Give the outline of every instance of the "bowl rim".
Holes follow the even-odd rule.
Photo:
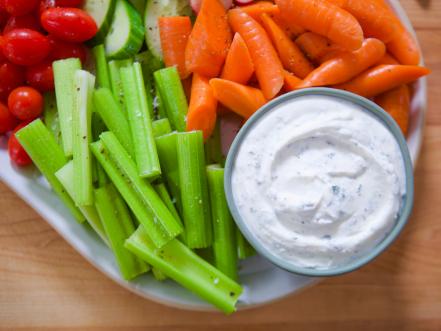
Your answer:
[[[277,266],[292,273],[313,277],[324,277],[335,276],[351,272],[367,264],[379,255],[395,240],[404,227],[410,217],[413,206],[414,194],[414,181],[412,160],[407,145],[406,140],[399,127],[389,114],[373,102],[363,97],[346,91],[329,88],[318,87],[320,88],[309,88],[290,92],[274,99],[262,107],[248,119],[235,138],[231,146],[226,160],[224,182],[227,202],[235,222],[251,245],[263,256]],[[391,132],[398,144],[404,161],[406,181],[406,193],[403,198],[403,203],[398,217],[392,229],[381,242],[366,254],[343,266],[330,269],[316,269],[297,266],[279,257],[261,244],[261,242],[245,223],[240,214],[233,197],[232,186],[232,179],[233,167],[243,141],[255,124],[270,111],[281,104],[305,96],[322,96],[340,99],[354,103],[362,107],[363,111],[371,114],[384,124],[387,129]]]

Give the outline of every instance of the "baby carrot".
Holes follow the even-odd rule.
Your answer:
[[[263,93],[266,99],[272,99],[281,90],[284,81],[283,76],[283,67],[278,55],[273,46],[270,39],[260,24],[256,22],[253,18],[240,9],[234,9],[229,11],[228,17],[232,29],[240,34],[244,40],[250,52],[255,68],[256,75]]]
[[[268,14],[274,21],[278,26],[280,26],[291,39],[295,38],[305,32],[306,30],[291,20],[287,20],[283,18],[279,10],[278,12]]]
[[[298,47],[280,27],[266,14],[262,14],[261,17],[262,24],[272,41],[279,55],[284,68],[301,78],[305,78],[314,68],[313,66]]]
[[[346,90],[360,95],[366,97],[373,97],[403,84],[406,84],[414,81],[417,79],[430,73],[430,70],[424,67],[419,66],[401,65],[380,65],[366,71],[347,83],[336,85],[333,86],[336,88]]]
[[[286,20],[292,20],[306,29],[317,33],[327,37],[331,40],[349,50],[355,50],[361,47],[363,39],[363,32],[361,26],[353,16],[343,9],[325,0],[275,0],[278,6],[281,14]]]
[[[284,73],[284,90],[287,91],[292,91],[297,89],[297,87],[302,81],[301,79],[295,76],[291,73],[285,70]]]
[[[254,19],[259,22],[260,22],[260,18],[263,13],[271,15],[280,13],[278,7],[274,3],[267,1],[259,1],[252,4],[244,6],[241,7],[242,10]]]
[[[210,85],[213,89],[214,95],[218,101],[231,110],[243,117],[247,119],[257,110],[267,102],[262,92],[258,89],[243,85],[231,81],[215,78],[210,80]]]
[[[189,37],[185,52],[185,60],[187,68],[190,72],[196,72],[207,77],[216,77],[220,72],[230,46],[232,37],[228,23],[226,9],[219,0],[204,0],[191,33]]]
[[[340,46],[331,42],[325,37],[313,32],[305,32],[298,37],[295,41],[299,47],[306,55],[309,59],[316,63],[320,63],[324,62],[324,59],[327,59],[338,53],[339,53],[345,50]]]
[[[393,56],[388,53],[385,53],[383,57],[378,61],[377,65],[383,64],[388,65],[388,64],[392,64],[396,65],[400,63],[393,57]]]
[[[403,84],[398,87],[384,93],[376,97],[374,100],[378,105],[388,112],[391,116],[397,123],[401,129],[404,135],[407,135],[409,123],[410,107],[410,93],[408,85]]]
[[[351,79],[378,62],[385,55],[385,46],[383,42],[374,38],[369,38],[364,41],[362,47],[358,50],[351,52],[343,52],[322,64],[308,75],[298,86],[298,88],[304,88],[318,86],[325,86],[343,83]]]
[[[398,32],[398,26],[391,13],[382,6],[375,0],[366,0],[362,1],[358,0],[326,0],[346,10],[356,18],[360,24],[365,35],[369,37],[373,37],[381,40],[384,42],[388,42],[392,40]]]
[[[187,115],[187,131],[200,130],[203,132],[204,140],[208,139],[211,135],[214,129],[216,122],[216,115],[217,101],[207,78],[195,73],[192,78],[191,95],[188,114]]]
[[[240,34],[236,33],[233,38],[231,46],[226,58],[225,64],[221,76],[221,78],[233,81],[242,84],[246,84],[251,77],[254,71],[254,65],[251,58],[248,48]]]
[[[161,46],[163,54],[164,62],[167,67],[176,65],[181,79],[188,77],[190,73],[188,71],[185,64],[185,50],[190,33],[192,28],[190,18],[187,16],[176,16],[174,17],[171,16],[167,17],[159,17],[158,24],[160,36]]]

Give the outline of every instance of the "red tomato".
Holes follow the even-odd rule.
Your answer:
[[[2,63],[6,62],[6,59],[3,53],[3,49],[4,43],[5,42],[3,36],[0,35],[0,63]]]
[[[74,57],[79,58],[84,65],[87,59],[87,48],[83,44],[79,43],[75,43],[67,42],[56,39],[51,36],[48,36],[50,41],[52,50],[49,57],[52,61],[69,58]]]
[[[9,15],[6,11],[2,5],[1,7],[1,0],[0,2],[0,28],[3,28],[7,21],[9,17]]]
[[[44,29],[59,39],[72,42],[83,42],[93,37],[97,31],[97,26],[92,17],[83,10],[76,8],[48,8],[41,16],[41,22]]]
[[[15,29],[24,29],[39,30],[40,28],[39,21],[35,15],[29,14],[28,15],[18,16],[17,17],[11,16],[8,20],[3,30],[3,34],[5,34]]]
[[[18,87],[11,92],[8,98],[8,106],[11,113],[18,118],[23,121],[27,121],[32,120],[40,116],[43,110],[43,98],[40,92],[35,89],[31,87]]]
[[[3,52],[6,58],[13,63],[20,65],[33,65],[40,62],[46,58],[50,51],[50,44],[47,37],[38,32],[28,29],[15,29],[4,35],[4,41]]]
[[[8,107],[7,107],[2,103],[0,103],[0,135],[4,134],[14,129],[18,122],[18,120],[9,112]]]
[[[42,0],[40,1],[39,12],[39,17],[41,17],[41,16],[46,9],[52,8],[56,6],[55,4],[55,0]]]
[[[54,79],[52,66],[51,62],[46,61],[39,64],[32,66],[27,67],[26,76],[26,80],[29,85],[42,92],[50,91],[54,90]]]
[[[15,128],[13,133],[10,137],[8,143],[8,153],[10,158],[16,165],[21,166],[25,166],[29,165],[33,162],[27,153],[21,145],[15,135],[15,133],[28,124],[28,122],[27,122],[19,124],[16,128]]]
[[[17,87],[25,83],[25,74],[23,68],[14,64],[7,62],[0,65],[0,100],[6,101],[10,92]]]
[[[39,0],[2,0],[5,10],[12,16],[21,16],[29,13],[33,11],[38,6],[39,2]]]
[[[56,6],[63,7],[81,7],[84,1],[82,0],[55,0]]]

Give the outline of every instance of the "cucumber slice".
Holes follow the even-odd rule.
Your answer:
[[[164,16],[189,16],[193,13],[188,0],[147,0],[144,18],[144,22],[146,30],[146,40],[148,48],[155,57],[162,60],[162,53],[158,26],[157,22],[159,17]]]
[[[142,46],[144,35],[144,29],[141,16],[135,8],[130,3],[125,0],[117,0],[116,5],[115,12],[109,33],[107,35],[104,42],[107,56],[110,59],[122,59],[131,57],[138,53]]]
[[[98,32],[93,39],[88,42],[92,45],[96,45],[102,43],[109,30],[114,13],[116,0],[86,0],[84,3],[83,8],[88,14],[92,16],[96,23],[98,28]]]

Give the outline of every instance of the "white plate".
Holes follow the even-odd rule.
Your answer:
[[[50,225],[86,259],[106,275],[127,289],[143,297],[168,305],[191,310],[205,310],[212,309],[212,307],[172,281],[158,282],[153,279],[151,273],[140,277],[134,281],[128,282],[121,278],[111,251],[106,247],[93,231],[86,227],[77,223],[35,169],[19,170],[11,165],[7,152],[6,139],[2,138],[0,142],[0,179],[5,183],[40,214]],[[244,293],[239,300],[239,307],[245,308],[268,303],[299,291],[307,286],[315,283],[317,279],[291,274],[280,269],[267,262],[263,258],[256,256],[241,263],[240,280],[244,287]],[[414,164],[420,151],[426,106],[426,79],[421,79],[414,85],[414,96],[412,100],[411,121],[408,144]],[[390,0],[391,4],[405,25],[414,32],[407,17],[398,0]]]

